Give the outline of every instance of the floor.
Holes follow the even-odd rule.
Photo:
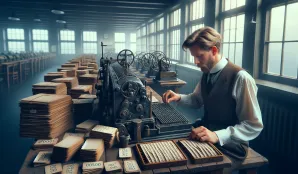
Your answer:
[[[7,91],[1,91],[0,94],[0,152],[0,165],[1,173],[8,174],[14,174],[18,172],[33,142],[33,139],[27,138],[23,138],[19,137],[19,129],[20,109],[18,105],[20,99],[27,97],[32,95],[32,84],[44,81],[42,76],[48,72],[53,72],[57,71],[58,66],[54,66],[44,71],[39,73],[33,77],[30,78],[21,84],[17,85],[13,85],[9,92]],[[198,112],[202,112],[202,110],[191,110],[183,108],[177,107],[189,120],[194,121]],[[259,173],[264,174],[275,173],[267,167],[260,168]],[[163,93],[166,89],[158,89],[154,88],[159,94]]]
[[[18,172],[33,142],[33,139],[27,138],[20,138],[19,134],[20,109],[18,104],[21,99],[32,95],[32,84],[44,81],[42,76],[48,72],[56,72],[58,66],[54,66],[47,69],[28,79],[21,84],[17,85],[13,85],[9,92],[5,89],[0,92],[0,154],[0,163],[1,173],[6,174],[14,174]]]

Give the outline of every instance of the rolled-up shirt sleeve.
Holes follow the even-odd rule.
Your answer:
[[[245,71],[240,71],[237,75],[232,95],[236,101],[236,113],[240,122],[234,126],[230,126],[225,129],[215,131],[219,139],[219,142],[221,146],[227,143],[231,140],[242,141],[249,141],[255,138],[259,135],[263,128],[262,116],[261,113],[257,98],[257,87],[253,78]]]
[[[187,94],[189,95],[181,94],[180,93],[181,97],[180,101],[177,102],[179,106],[180,105],[194,108],[201,108],[203,105],[203,100],[201,95],[201,91],[200,87],[201,81],[199,81],[199,82],[196,86],[196,87],[193,92],[194,93]]]

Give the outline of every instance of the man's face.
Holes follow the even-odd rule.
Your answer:
[[[214,58],[214,55],[213,55],[211,50],[209,51],[204,50],[199,47],[200,46],[195,45],[189,48],[191,54],[194,58],[194,62],[197,66],[197,67],[201,68],[201,69],[204,73],[208,73],[212,67]]]

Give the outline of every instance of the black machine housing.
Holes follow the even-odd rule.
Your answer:
[[[146,85],[145,81],[141,81],[128,67],[133,63],[123,63],[123,59],[119,59],[120,52],[117,59],[117,62],[112,62],[108,59],[101,59],[101,62],[99,74],[100,80],[102,80],[102,84],[99,88],[98,94],[99,100],[98,108],[99,112],[98,112],[100,124],[104,125],[117,127],[120,133],[120,136],[130,136],[132,142],[136,142],[159,139],[165,139],[168,137],[182,137],[191,130],[191,124],[187,123],[179,125],[170,124],[166,125],[162,125],[160,121],[152,114],[152,104],[146,91]],[[134,54],[132,53],[127,53],[127,50],[124,54]],[[124,55],[125,59],[128,55]]]

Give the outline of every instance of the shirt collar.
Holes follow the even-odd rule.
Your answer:
[[[228,62],[226,58],[224,57],[223,56],[219,62],[217,62],[217,63],[210,71],[211,74],[215,73],[222,70],[227,64]]]

